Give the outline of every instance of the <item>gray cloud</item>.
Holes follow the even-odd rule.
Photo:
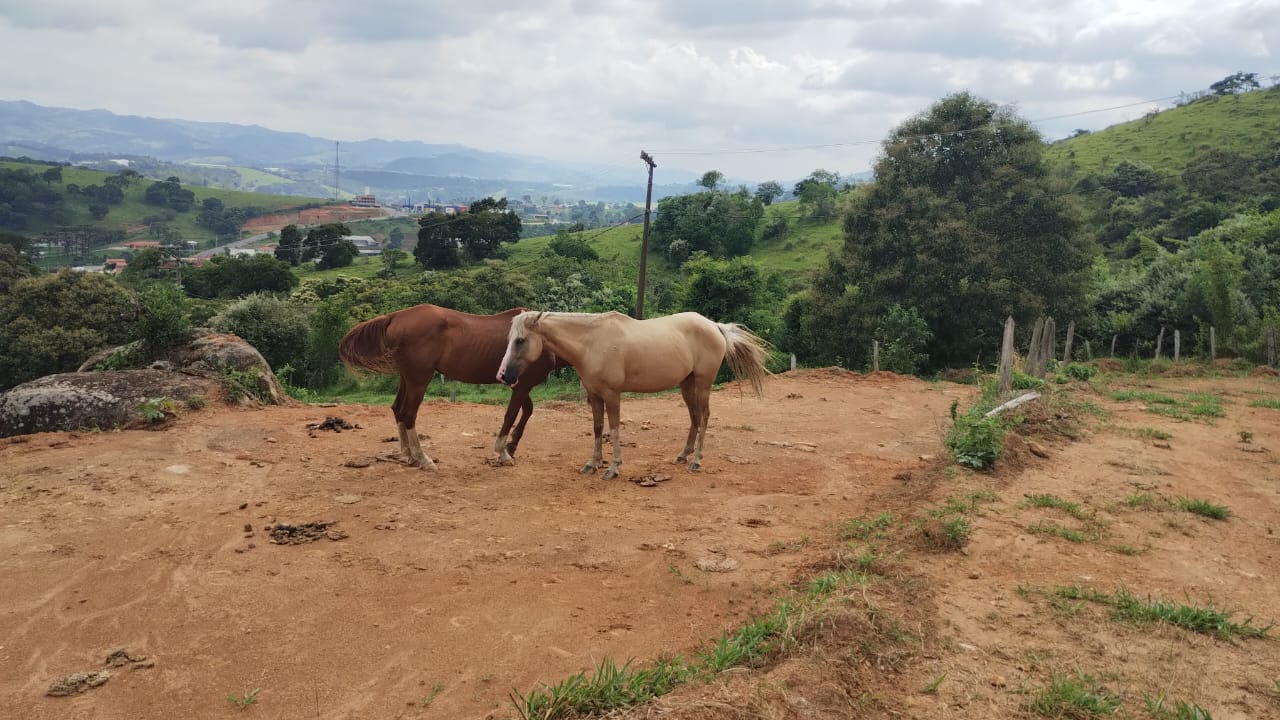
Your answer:
[[[832,146],[782,152],[659,156],[660,168],[719,169],[733,177],[793,179],[818,166],[849,172],[867,169],[893,126],[951,92],[963,90],[1016,107],[1022,116],[1035,119],[1132,103],[1200,88],[1238,69],[1276,75],[1280,4],[1272,0],[1215,3],[1211,11],[1190,0],[1114,4],[1079,1],[974,2],[965,0],[756,0],[692,2],[685,0],[485,0],[470,3],[370,0],[360,3],[312,3],[301,0],[228,0],[216,5],[175,5],[157,0],[54,0],[25,4],[0,0],[0,62],[25,70],[5,83],[16,99],[68,107],[102,107],[125,114],[249,123],[346,140],[374,137],[469,145],[486,149],[632,167],[639,149],[711,151]],[[1141,115],[1146,106],[1043,122],[1042,130],[1051,137]]]

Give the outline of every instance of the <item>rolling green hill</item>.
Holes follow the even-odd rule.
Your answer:
[[[1137,120],[1109,127],[1104,130],[1056,142],[1048,147],[1045,155],[1053,164],[1069,167],[1082,174],[1112,169],[1121,160],[1147,164],[1165,176],[1177,176],[1189,161],[1203,150],[1216,149],[1252,157],[1275,145],[1280,136],[1280,87],[1237,95],[1211,96]]]

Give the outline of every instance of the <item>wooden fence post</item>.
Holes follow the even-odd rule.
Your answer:
[[[790,370],[794,372],[797,368],[797,360],[796,356],[793,352],[790,356]]]
[[[1174,334],[1174,354],[1173,359],[1176,364],[1180,359],[1180,330],[1175,329]]]
[[[1210,356],[1211,362],[1216,360],[1216,330],[1212,325],[1209,330],[1210,346]]]
[[[998,391],[1001,397],[1008,395],[1012,389],[1012,370],[1014,337],[1015,333],[1015,321],[1010,315],[1005,321],[998,374]]]
[[[1045,326],[1042,335],[1042,348],[1037,357],[1037,377],[1043,378],[1047,372],[1048,364],[1051,359],[1056,359],[1056,323],[1051,316],[1045,319]]]
[[[1110,356],[1113,360],[1115,356],[1115,348],[1118,336],[1114,334],[1110,346]]]
[[[1087,361],[1092,361],[1092,355],[1091,350],[1090,343],[1087,338],[1084,342],[1084,347]]]
[[[1026,356],[1024,359],[1024,371],[1030,375],[1035,375],[1038,360],[1037,360],[1041,347],[1044,324],[1044,318],[1039,316],[1034,323],[1029,348]]]
[[[1277,360],[1277,331],[1275,326],[1268,326],[1266,342],[1267,349],[1268,365],[1275,367]]]
[[[1069,322],[1069,323],[1066,333],[1064,352],[1062,361],[1064,365],[1070,363],[1074,336],[1074,320]]]
[[[1162,344],[1165,331],[1166,327],[1162,325],[1157,339],[1157,344],[1154,357],[1155,360],[1159,360],[1161,354],[1162,348]]]
[[[878,340],[873,340],[873,372],[879,372],[879,364],[880,344]]]

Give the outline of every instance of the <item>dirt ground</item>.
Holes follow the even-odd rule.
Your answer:
[[[310,208],[295,212],[265,214],[251,218],[244,224],[243,229],[252,233],[278,232],[283,227],[290,224],[309,225],[379,218],[388,215],[383,208],[370,208],[345,205]]]
[[[512,468],[487,465],[501,407],[441,402],[425,404],[418,427],[442,468],[435,474],[369,459],[395,431],[387,407],[357,406],[244,409],[211,404],[158,431],[39,434],[0,444],[0,703],[5,716],[27,718],[438,718],[516,717],[508,694],[564,679],[604,658],[643,660],[693,651],[760,612],[843,546],[838,528],[849,519],[890,511],[910,537],[908,517],[970,492],[989,493],[972,515],[974,535],[963,552],[941,553],[902,543],[870,585],[845,591],[807,645],[780,662],[692,684],[630,714],[636,717],[1028,717],[1027,702],[1056,673],[1089,673],[1122,698],[1131,717],[1147,717],[1143,697],[1163,692],[1226,718],[1280,717],[1280,649],[1275,638],[1224,640],[1163,625],[1134,625],[1110,620],[1101,604],[1055,602],[1050,589],[1075,584],[1236,610],[1264,626],[1279,617],[1280,410],[1248,406],[1252,399],[1280,397],[1275,377],[1131,379],[1113,386],[1213,393],[1224,399],[1225,419],[1184,422],[1081,388],[1074,393],[1109,413],[1088,418],[1074,441],[1046,432],[1032,454],[1019,438],[996,473],[973,473],[947,465],[941,443],[953,401],[970,402],[973,387],[817,369],[775,376],[761,401],[728,387],[714,393],[704,472],[694,475],[670,462],[682,444],[688,418],[678,394],[624,399],[623,478],[608,482],[576,472],[590,453],[590,416],[584,403],[540,404]],[[1095,537],[1080,543],[1035,531],[1049,523],[1084,527],[1059,509],[1026,507],[1025,494],[1051,493],[1086,509]],[[145,660],[111,668],[109,682],[71,697],[45,697],[50,685],[72,672],[101,670],[108,655],[120,649]],[[1221,522],[1160,506],[1126,504],[1135,495],[1206,498],[1230,507],[1232,516]],[[267,525],[333,522],[315,543],[274,544]],[[866,631],[899,627],[895,648],[868,642]],[[358,430],[307,431],[328,415],[339,415]],[[256,702],[241,711],[228,698],[256,691]],[[630,481],[657,473],[671,476],[648,487]],[[1162,429],[1173,437],[1157,441],[1137,428]]]

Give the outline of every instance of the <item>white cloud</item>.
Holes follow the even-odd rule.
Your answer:
[[[948,0],[657,0],[483,0],[464,3],[370,0],[361,3],[295,0],[230,0],[220,4],[183,5],[155,0],[44,0],[36,4],[0,0],[0,61],[9,69],[2,98],[159,117],[248,123],[346,140],[374,137],[444,143],[634,168],[641,178],[640,148],[656,153],[660,168],[717,169],[742,179],[795,179],[820,166],[847,172],[867,169],[893,126],[947,94],[962,90],[1019,108],[1031,120],[1138,102],[1200,88],[1237,70],[1279,73],[1280,4],[1274,0],[1225,1],[1209,7],[1186,0],[984,2]],[[1051,137],[1139,115],[1147,106],[1049,121],[1040,126]],[[786,152],[674,155],[670,151],[762,150],[832,145],[836,147]]]

